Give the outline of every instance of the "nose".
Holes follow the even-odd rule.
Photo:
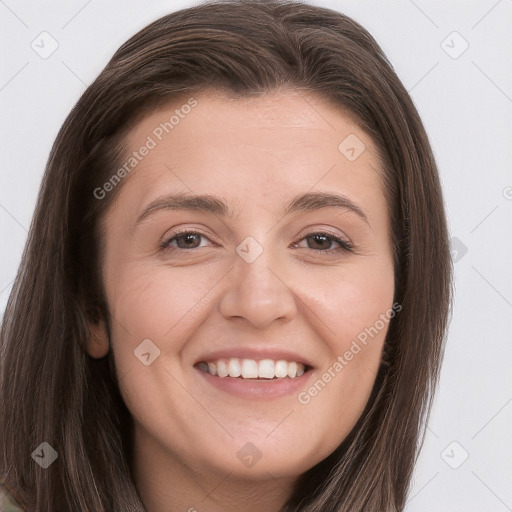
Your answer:
[[[287,282],[287,273],[280,271],[275,261],[271,261],[269,250],[265,250],[252,264],[247,262],[237,255],[233,268],[229,275],[229,284],[220,301],[220,312],[227,319],[242,318],[257,328],[264,328],[270,325],[276,320],[287,322],[293,318],[297,311],[296,297],[292,291],[292,283]]]

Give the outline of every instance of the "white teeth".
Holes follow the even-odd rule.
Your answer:
[[[258,363],[254,360],[245,359],[243,360],[242,361],[242,377],[245,378],[258,378],[259,374],[258,369]]]
[[[228,372],[230,377],[239,377],[241,374],[241,370],[240,361],[237,359],[233,358],[229,360],[228,367]]]
[[[240,377],[246,379],[272,379],[293,378],[298,377],[304,374],[305,368],[302,363],[292,362],[288,362],[284,360],[277,360],[265,359],[258,361],[250,359],[229,358],[231,359],[221,359],[216,361],[202,362],[198,364],[198,368],[212,375],[223,378],[228,376],[234,378]]]
[[[297,373],[297,363],[293,362],[292,362],[288,364],[288,377],[292,378],[296,377]]]
[[[274,373],[274,361],[269,359],[265,359],[260,361],[258,365],[259,377],[262,378],[266,378],[270,379],[274,378],[275,374]]]
[[[217,364],[217,368],[218,376],[221,377],[227,377],[228,375],[228,369],[225,361],[221,360],[219,360]]]
[[[288,371],[288,365],[286,361],[280,360],[275,363],[275,376],[278,378],[282,378],[287,377]]]

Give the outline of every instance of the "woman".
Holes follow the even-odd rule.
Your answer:
[[[451,266],[445,215],[437,170],[427,136],[412,101],[376,42],[360,25],[340,13],[299,3],[235,1],[204,4],[162,17],[125,42],[81,98],[62,127],[50,155],[22,263],[6,309],[1,334],[0,482],[24,510],[139,511],[402,511],[439,372],[451,297]]]

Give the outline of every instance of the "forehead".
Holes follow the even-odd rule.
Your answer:
[[[301,92],[289,89],[237,97],[221,91],[209,90],[196,94],[182,94],[153,108],[149,106],[138,116],[127,138],[130,143],[136,144],[149,134],[159,140],[178,137],[186,132],[186,126],[201,125],[202,130],[207,131],[217,130],[230,131],[234,129],[254,130],[274,129],[336,131],[347,127],[360,131],[356,117],[348,108],[308,91]]]
[[[125,161],[132,160],[135,164],[127,179],[131,195],[137,194],[139,204],[143,204],[165,188],[195,193],[210,193],[214,191],[224,191],[232,196],[236,213],[248,207],[247,200],[254,191],[253,202],[261,202],[266,198],[293,195],[318,186],[342,188],[364,196],[364,188],[379,186],[379,155],[373,141],[357,124],[352,115],[341,107],[311,94],[283,91],[238,99],[218,92],[209,92],[175,98],[139,119],[126,138],[127,150]]]

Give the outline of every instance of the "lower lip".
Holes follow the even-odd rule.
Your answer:
[[[228,377],[217,377],[196,368],[195,369],[206,381],[206,382],[227,393],[244,398],[261,399],[272,399],[279,398],[298,393],[306,384],[313,372],[310,370],[298,377],[292,378],[270,379],[248,379]]]

